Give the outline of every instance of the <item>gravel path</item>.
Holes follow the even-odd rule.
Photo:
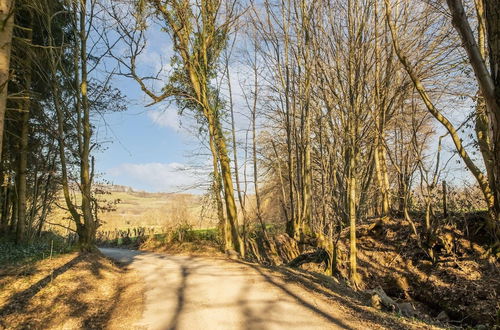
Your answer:
[[[141,319],[135,326],[139,329],[293,329],[365,329],[386,328],[378,322],[373,323],[371,319],[357,317],[336,302],[308,290],[299,285],[285,282],[281,276],[274,275],[266,270],[257,266],[228,260],[202,257],[176,256],[130,250],[102,248],[102,252],[109,257],[127,265],[139,273],[145,284],[144,312]]]

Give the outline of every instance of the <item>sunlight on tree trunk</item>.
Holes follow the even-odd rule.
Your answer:
[[[0,3],[0,155],[1,157],[3,143],[4,129],[4,120],[7,104],[9,74],[12,38],[14,23],[14,0],[2,0]]]

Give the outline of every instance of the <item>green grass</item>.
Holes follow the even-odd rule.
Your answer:
[[[208,228],[206,229],[197,229],[189,230],[187,234],[193,238],[193,240],[201,240],[216,241],[218,237],[218,232],[217,228]]]
[[[15,244],[12,240],[3,237],[0,241],[0,265],[4,266],[6,265],[21,264],[28,263],[44,259],[50,257],[52,252],[52,256],[70,252],[74,250],[73,246],[67,245],[63,237],[50,233],[45,233],[42,237],[33,242],[19,245]]]
[[[189,226],[180,226],[167,233],[160,233],[154,234],[149,238],[160,244],[167,244],[173,242],[177,242],[181,243],[186,242],[192,242],[207,241],[218,242],[219,236],[217,228],[193,229]],[[144,236],[146,237],[121,237],[106,241],[98,242],[105,246],[116,246],[133,247],[138,248],[143,241],[146,240],[149,235]]]

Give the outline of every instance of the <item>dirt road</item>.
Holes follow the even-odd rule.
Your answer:
[[[128,250],[102,248],[102,252],[109,257],[126,264],[138,272],[143,279],[145,290],[143,317],[135,324],[135,328],[146,329],[307,329],[374,329],[383,328],[402,329],[415,327],[393,318],[386,318],[348,297],[325,296],[308,290],[301,285],[289,283],[280,276],[254,265],[221,259],[200,257],[176,256]]]

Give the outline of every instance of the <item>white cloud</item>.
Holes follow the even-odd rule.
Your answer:
[[[137,189],[141,189],[149,191],[160,192],[171,192],[186,191],[198,193],[203,191],[202,183],[208,181],[207,172],[202,169],[198,169],[184,164],[172,162],[174,163],[145,163],[139,164],[125,163],[118,166],[107,171],[109,176],[113,179],[114,183],[127,185]]]
[[[180,122],[180,118],[177,111],[174,109],[168,108],[165,110],[151,110],[147,112],[148,117],[153,121],[153,123],[157,124],[158,126],[171,128],[177,131],[179,131],[181,127]]]

